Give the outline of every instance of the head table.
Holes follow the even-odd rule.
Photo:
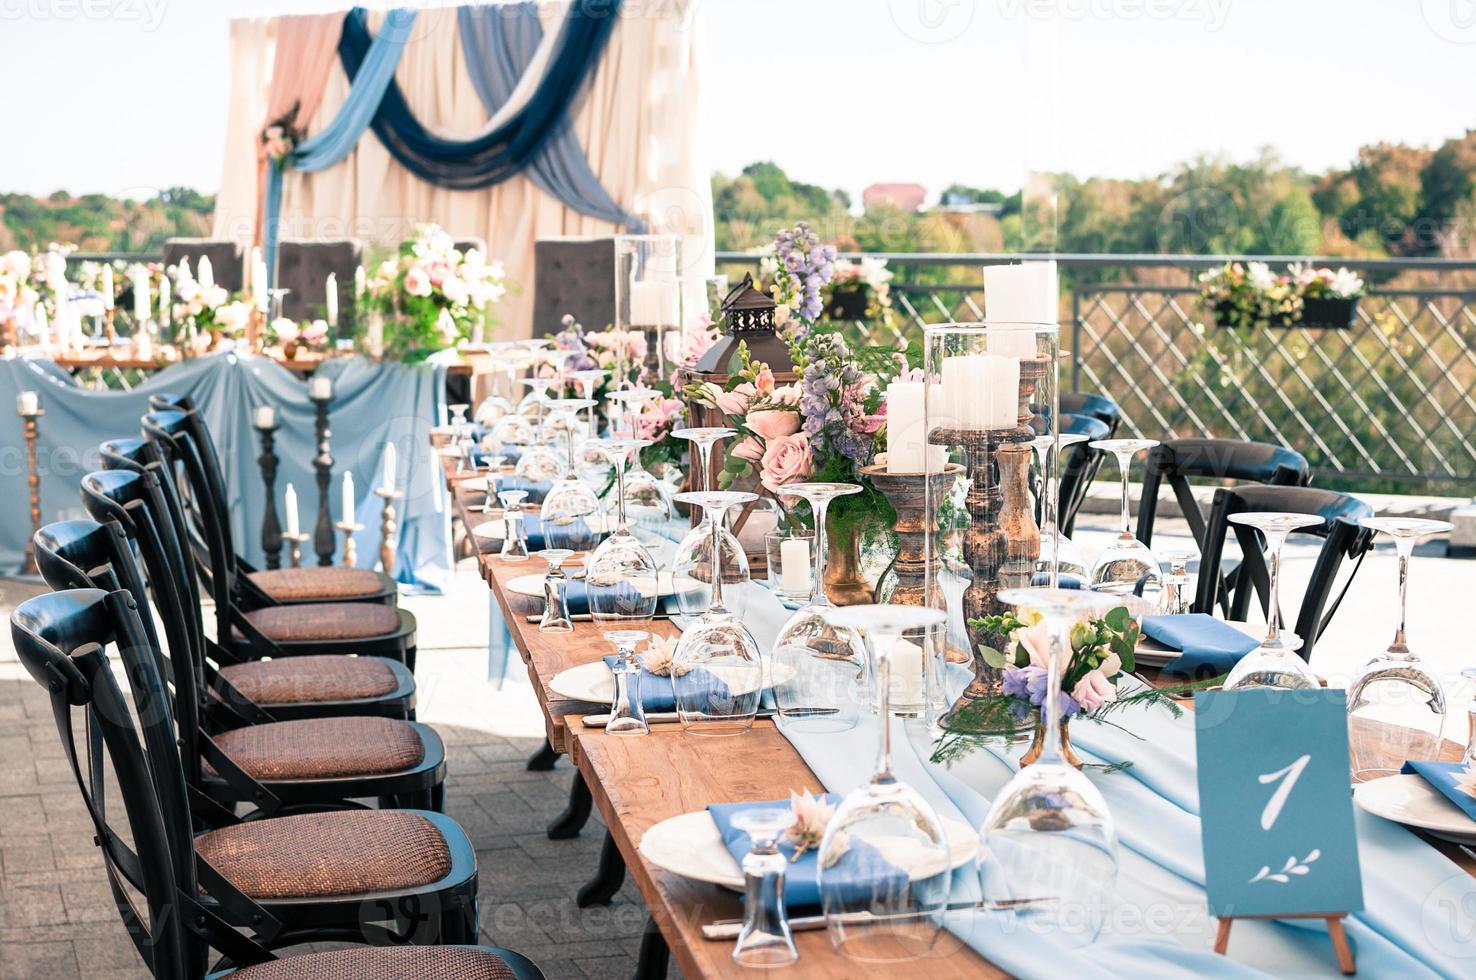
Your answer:
[[[696,739],[676,725],[653,726],[650,736],[614,738],[581,723],[583,715],[605,712],[608,706],[568,700],[547,686],[559,672],[598,660],[612,652],[596,624],[576,621],[573,634],[542,634],[531,619],[542,601],[510,593],[509,580],[544,570],[543,561],[505,562],[483,541],[478,565],[494,599],[494,630],[503,621],[543,711],[551,750],[569,756],[608,828],[610,841],[636,882],[659,934],[687,977],[734,977],[752,974],[731,960],[732,942],[703,939],[702,924],[742,916],[738,894],[671,874],[647,862],[638,849],[643,833],[663,820],[717,803],[777,800],[800,788],[845,793],[867,779],[878,731],[875,718],[843,736],[787,735],[766,719],[740,737]],[[1216,923],[1208,914],[1204,896],[1192,721],[1144,711],[1132,720],[1140,739],[1109,726],[1082,725],[1072,732],[1076,747],[1103,762],[1132,757],[1134,768],[1096,779],[1118,821],[1122,855],[1121,914],[1111,916],[1101,938],[1086,949],[1067,950],[996,923],[951,918],[932,957],[885,967],[890,976],[929,978],[1054,975],[1068,970],[1074,978],[1132,976],[1337,976],[1325,931],[1304,921],[1242,921],[1227,957],[1211,953]],[[1476,862],[1456,846],[1424,837],[1360,811],[1356,814],[1367,909],[1346,920],[1364,976],[1454,976],[1476,969],[1476,944],[1446,940],[1428,926],[1436,906],[1469,910],[1476,901]],[[947,769],[925,761],[894,719],[898,776],[923,793],[940,812],[981,826],[991,794],[1007,781],[1015,765],[1004,753],[979,752]],[[855,977],[866,967],[837,955],[824,930],[795,933],[800,969],[806,977]],[[462,489],[455,458],[441,458],[459,517],[468,529],[485,520],[482,492]],[[762,644],[772,640],[787,611],[754,598],[745,620]],[[978,898],[978,883],[964,870],[955,875],[953,900]],[[648,627],[653,636],[677,635],[679,627],[659,618]],[[1462,749],[1448,742],[1446,756],[1458,760]]]

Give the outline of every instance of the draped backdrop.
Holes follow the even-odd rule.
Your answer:
[[[700,116],[700,22],[692,0],[637,5],[617,17],[603,15],[621,4],[590,5],[574,0],[528,0],[456,7],[243,19],[232,22],[232,87],[224,168],[215,219],[215,236],[242,242],[355,238],[391,248],[422,222],[440,223],[455,239],[481,238],[519,287],[496,308],[503,338],[532,333],[533,247],[536,239],[648,230],[683,235],[683,273],[708,276],[713,264],[711,197]],[[294,108],[305,137],[283,169],[262,160],[260,130]]]

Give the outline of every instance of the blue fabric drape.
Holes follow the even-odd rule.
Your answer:
[[[398,87],[391,80],[370,125],[385,147],[406,169],[435,186],[456,190],[488,188],[522,171],[566,121],[566,112],[597,61],[617,21],[622,0],[611,0],[598,6],[576,3],[570,8],[545,73],[527,104],[496,129],[466,141],[447,140],[430,133],[414,116]],[[375,42],[368,30],[365,11],[356,7],[345,16],[339,57],[354,88]]]
[[[351,88],[342,106],[327,126],[297,146],[286,163],[274,162],[269,168],[264,204],[263,257],[271,284],[275,285],[275,255],[278,238],[283,172],[285,164],[307,172],[320,171],[341,162],[356,145],[380,106],[387,88],[393,83],[394,74],[415,18],[415,10],[402,8],[389,11],[380,32],[365,46],[356,72],[350,72]],[[362,27],[363,10],[356,10]]]
[[[459,32],[464,57],[473,85],[489,116],[495,115],[509,99],[543,39],[543,30],[535,2],[511,4],[466,6],[458,7]],[[629,214],[616,203],[596,177],[566,115],[562,113],[543,147],[532,159],[525,172],[534,185],[578,213],[624,226],[636,234],[647,231],[646,220]]]
[[[311,463],[316,451],[313,408],[303,381],[268,358],[222,352],[168,367],[127,392],[86,390],[50,360],[30,357],[0,359],[0,405],[14,406],[17,392],[37,389],[44,412],[37,432],[42,523],[83,516],[78,485],[83,476],[102,467],[96,447],[105,440],[138,435],[150,393],[188,394],[202,410],[225,469],[234,540],[249,561],[262,567],[260,532],[265,500],[258,464],[259,439],[251,424],[254,407],[266,404],[276,407],[279,423],[275,451],[280,460],[275,490],[279,516],[286,484],[293,483],[299,495],[302,527],[311,532],[319,503]],[[413,367],[346,358],[327,361],[320,369],[334,378],[335,397],[330,414],[334,467],[329,499],[335,521],[339,517],[343,473],[355,475],[357,520],[367,527],[355,537],[359,555],[371,562],[378,553],[382,500],[372,490],[380,485],[385,443],[393,440],[399,460],[401,536],[398,547],[397,579],[430,592],[445,588],[451,573],[449,506],[439,464],[428,443],[430,426],[443,412],[444,368],[430,364]],[[20,419],[13,410],[0,413],[0,554],[0,577],[18,573],[29,533],[27,466]]]

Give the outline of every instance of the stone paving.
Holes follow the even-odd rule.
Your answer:
[[[486,589],[469,562],[463,561],[448,596],[404,598],[421,623],[419,719],[434,724],[449,746],[448,812],[464,826],[478,850],[483,941],[515,948],[536,960],[551,978],[628,978],[646,917],[639,896],[629,882],[611,907],[579,910],[573,896],[594,869],[602,834],[596,817],[576,841],[549,841],[543,828],[564,805],[572,771],[565,760],[551,773],[527,772],[523,762],[542,743],[542,721],[525,677],[511,678],[500,687],[486,680]],[[0,979],[146,976],[115,914],[84,809],[64,761],[43,692],[17,664],[6,627],[0,640]],[[1424,545],[1413,566],[1409,642],[1457,686],[1461,668],[1476,665],[1463,617],[1450,614],[1476,595],[1476,561],[1444,560],[1440,544]],[[1337,684],[1386,643],[1393,629],[1396,590],[1393,549],[1384,544],[1365,562],[1340,612],[1318,647],[1313,666]],[[1287,595],[1296,602],[1316,552],[1311,545],[1291,545],[1285,562]],[[1108,541],[1112,518],[1090,514],[1078,527],[1077,542],[1090,557]],[[7,618],[14,604],[41,590],[39,585],[0,580],[0,614]],[[1452,691],[1453,738],[1465,738],[1464,710],[1471,693],[1459,687]],[[1183,522],[1163,521],[1155,543],[1187,539]]]

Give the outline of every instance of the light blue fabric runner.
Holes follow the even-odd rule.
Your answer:
[[[286,164],[305,172],[321,171],[342,161],[354,148],[372,120],[394,75],[416,15],[414,9],[396,8],[388,12],[340,109],[326,126],[297,146]],[[275,258],[278,241],[284,163],[269,164],[263,211],[263,257],[270,285],[275,286],[276,270]]]
[[[489,117],[496,115],[517,86],[544,37],[536,3],[526,2],[509,4],[461,6],[457,10],[461,43],[469,76]],[[524,173],[541,190],[580,213],[616,224],[638,233],[648,230],[644,219],[628,214],[617,204],[595,175],[585,153],[566,117],[530,163]]]
[[[315,523],[318,497],[311,463],[315,455],[314,412],[304,381],[267,358],[223,352],[173,365],[140,382],[131,392],[87,390],[47,358],[0,359],[0,406],[0,449],[6,460],[0,471],[0,507],[10,519],[0,522],[0,576],[18,573],[29,533],[27,471],[20,421],[13,409],[18,391],[37,389],[45,415],[40,419],[38,445],[42,523],[83,516],[77,484],[86,473],[102,468],[97,446],[108,439],[137,436],[151,393],[188,394],[201,409],[218,448],[228,492],[233,538],[247,560],[264,568],[260,539],[265,497],[259,467],[260,441],[251,423],[255,406],[274,405],[279,421],[275,449],[279,462],[275,491],[280,523],[287,526],[281,500],[288,482],[297,489],[302,530],[310,533]],[[319,372],[333,378],[335,397],[329,413],[334,465],[329,501],[335,521],[340,515],[342,474],[354,473],[357,518],[366,527],[354,537],[361,560],[371,566],[378,557],[382,500],[372,492],[381,483],[383,446],[392,439],[400,459],[398,485],[406,494],[398,503],[401,527],[396,577],[407,585],[439,592],[448,582],[451,568],[448,503],[440,468],[428,444],[429,428],[442,413],[444,369],[433,365],[376,364],[360,357],[325,361]],[[304,564],[316,564],[310,543],[304,547]]]

